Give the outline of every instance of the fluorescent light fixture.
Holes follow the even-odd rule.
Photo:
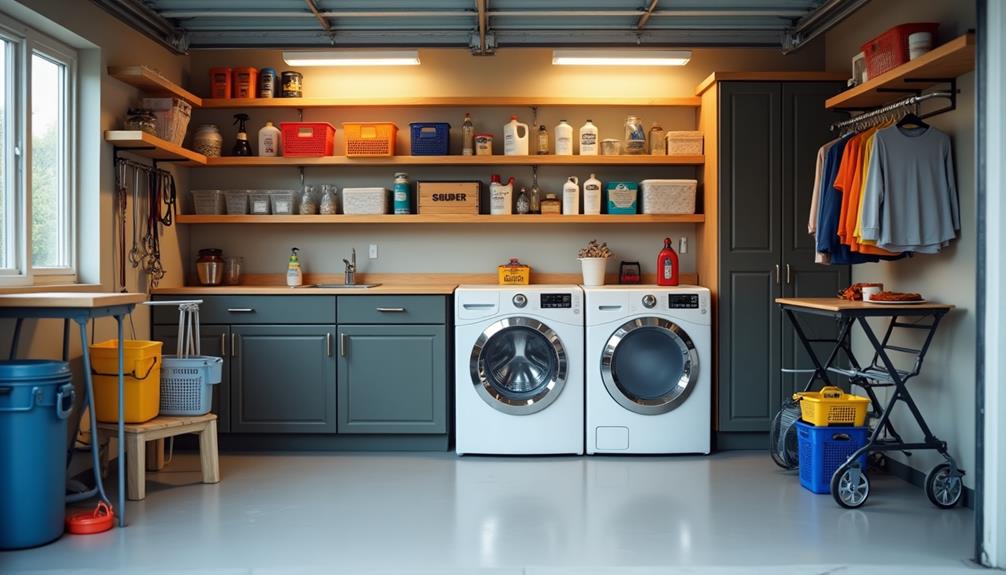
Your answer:
[[[689,62],[692,54],[690,50],[657,50],[635,49],[589,50],[569,49],[558,49],[553,51],[552,64],[557,65],[612,66],[683,66]]]
[[[420,61],[417,50],[401,50],[393,51],[387,50],[369,51],[347,50],[345,51],[283,51],[283,58],[285,63],[291,66],[391,66],[419,65]]]

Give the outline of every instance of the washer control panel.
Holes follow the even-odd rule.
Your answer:
[[[656,297],[651,294],[648,294],[642,297],[642,304],[645,308],[650,309],[656,306],[657,301]]]
[[[543,309],[569,309],[573,307],[573,297],[571,293],[542,293],[540,297],[540,307]]]
[[[523,294],[515,294],[512,299],[513,304],[518,308],[524,308],[528,302],[527,297]]]
[[[700,307],[699,294],[669,294],[669,298],[668,305],[670,309],[697,309]]]

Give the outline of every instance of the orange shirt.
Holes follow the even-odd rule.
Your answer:
[[[869,149],[866,144],[868,139],[876,132],[876,128],[871,128],[858,135],[854,136],[854,140],[849,142],[843,154],[839,175],[836,179],[835,188],[842,190],[842,200],[839,223],[837,231],[841,243],[849,246],[851,251],[865,254],[883,256],[893,256],[898,254],[870,245],[861,244],[857,239],[855,232],[859,219],[859,211],[861,195],[866,175],[865,171],[866,155]]]

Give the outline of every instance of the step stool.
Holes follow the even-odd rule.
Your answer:
[[[212,484],[220,481],[217,435],[217,417],[214,413],[198,416],[160,416],[142,424],[125,424],[125,436],[127,463],[127,496],[129,500],[143,500],[145,496],[145,474],[147,467],[146,457],[149,452],[152,456],[151,470],[159,469],[163,464],[163,439],[191,433],[199,436],[200,461],[202,474],[202,483]],[[104,441],[116,437],[117,427],[115,423],[99,423],[98,428],[99,440]],[[147,448],[157,446],[151,453]],[[146,442],[155,442],[149,446]]]

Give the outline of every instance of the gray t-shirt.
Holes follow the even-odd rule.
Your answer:
[[[936,253],[956,237],[960,227],[958,198],[955,181],[951,142],[947,135],[932,127],[906,128],[891,126],[876,133],[862,204],[860,227],[863,239],[876,241],[879,247],[894,252]]]

